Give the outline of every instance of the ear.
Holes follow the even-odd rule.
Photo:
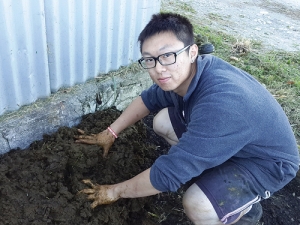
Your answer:
[[[198,55],[198,46],[196,44],[192,44],[194,45],[190,46],[189,54],[191,61],[192,64],[196,59]]]

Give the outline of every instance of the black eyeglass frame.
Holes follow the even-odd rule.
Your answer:
[[[145,57],[145,58],[143,57],[138,60],[139,64],[145,69],[151,69],[156,67],[157,63],[157,60],[162,66],[166,66],[171,65],[176,63],[176,59],[179,54],[183,52],[191,46],[189,45],[185,47],[176,52],[168,52],[160,55],[156,57]],[[159,58],[164,55],[166,55],[167,54],[174,54],[175,59],[173,63],[163,64],[165,63],[160,62]],[[155,62],[153,67],[144,67],[142,64],[142,62],[146,59],[154,59],[154,63]]]

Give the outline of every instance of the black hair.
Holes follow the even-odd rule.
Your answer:
[[[194,40],[193,27],[190,21],[186,18],[185,17],[175,13],[157,13],[159,14],[154,14],[151,19],[139,35],[138,40],[140,43],[140,50],[142,53],[142,46],[145,40],[153,36],[154,35],[164,32],[171,32],[176,36],[178,40],[183,42],[185,46],[189,45],[193,45],[195,43]]]

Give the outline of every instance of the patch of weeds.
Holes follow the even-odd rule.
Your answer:
[[[252,44],[250,40],[237,40],[235,44],[232,47],[232,53],[241,54],[245,54],[251,51],[251,48]]]
[[[235,40],[234,38],[223,33],[224,32],[215,31],[206,26],[202,26],[197,24],[194,24],[194,32],[196,35],[200,35],[207,38],[207,41],[213,44],[215,48],[215,50],[214,54],[220,57],[220,56],[228,54],[228,52],[231,47],[231,43]]]
[[[99,78],[104,77],[104,80],[107,77],[111,77],[116,76],[121,74],[124,75],[137,73],[145,71],[139,64],[138,62],[134,62],[127,66],[122,66],[117,70],[113,70],[105,74],[100,73],[96,76]]]
[[[182,14],[183,11],[186,14],[195,14],[196,12],[194,8],[189,4],[185,2],[181,1],[162,1],[161,10],[161,12],[175,12],[171,9],[176,9],[177,12],[179,8],[182,11],[177,13]]]
[[[182,5],[181,6],[182,10],[187,11],[185,12],[196,13],[196,11],[191,7],[192,6],[187,3],[183,2],[181,3]]]
[[[215,13],[209,13],[208,15],[209,19],[216,21],[217,20],[224,20],[222,19],[224,18],[219,15]]]

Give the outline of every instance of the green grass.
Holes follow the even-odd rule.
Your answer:
[[[211,43],[215,46],[215,51],[213,54],[221,58],[235,66],[244,70],[252,75],[268,89],[281,105],[288,117],[298,142],[300,142],[300,52],[267,51],[261,43],[257,42],[251,42],[250,49],[248,52],[241,54],[237,53],[233,47],[237,42],[236,37],[212,29],[208,26],[202,24],[197,18],[195,13],[189,9],[187,13],[182,6],[180,1],[173,1],[176,3],[162,5],[162,12],[175,11],[183,15],[188,16],[194,25],[194,32],[202,36],[206,36]],[[189,8],[186,4],[184,8]],[[239,42],[243,42],[243,40],[239,40]]]

